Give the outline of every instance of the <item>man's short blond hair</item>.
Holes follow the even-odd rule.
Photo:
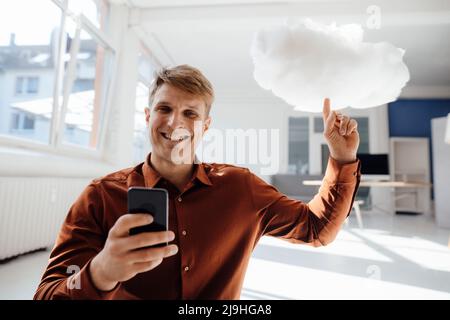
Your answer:
[[[198,69],[188,65],[180,65],[172,67],[165,67],[155,72],[155,77],[150,89],[149,104],[151,106],[154,98],[157,91],[164,83],[175,87],[181,90],[201,98],[205,101],[207,114],[208,115],[212,104],[214,100],[214,93],[212,85],[208,79]]]

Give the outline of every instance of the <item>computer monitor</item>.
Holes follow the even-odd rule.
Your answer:
[[[361,173],[365,175],[389,175],[389,169],[388,154],[374,154],[360,153],[356,155],[361,160]]]
[[[378,154],[358,153],[357,156],[361,162],[361,173],[367,177],[367,175],[376,176],[384,176],[381,178],[386,178],[386,176],[389,176],[389,163],[388,154]],[[329,150],[327,144],[322,144],[321,148],[322,160],[322,174],[324,174],[327,166],[329,154]]]

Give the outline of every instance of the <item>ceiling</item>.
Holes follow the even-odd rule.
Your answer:
[[[259,88],[252,76],[253,68],[249,50],[254,32],[265,26],[284,23],[287,19],[294,20],[308,17],[324,23],[360,23],[365,31],[365,41],[372,42],[386,41],[406,50],[404,61],[410,69],[411,80],[403,91],[404,97],[450,97],[450,0],[385,0],[377,1],[353,0],[347,1],[325,0],[304,1],[224,0],[114,0],[138,9],[138,26],[158,60],[163,64],[177,64],[188,63],[201,69],[212,81],[219,95],[229,96],[268,97],[268,93]],[[375,3],[380,10],[381,24],[379,29],[368,29],[367,24],[369,17],[367,10]]]

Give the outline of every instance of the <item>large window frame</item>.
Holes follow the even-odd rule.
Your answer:
[[[152,55],[151,51],[146,44],[139,34],[137,34],[139,41],[139,55],[143,57],[148,63],[150,63],[153,69],[161,68],[161,65],[157,59]],[[140,85],[140,84],[144,86],[150,90],[154,79],[149,77],[153,75],[148,74],[146,78],[140,71],[140,62],[138,62],[137,79],[136,87]],[[138,163],[145,159],[140,158],[136,158],[137,149],[135,149],[135,142],[133,139],[133,163],[137,164]],[[149,97],[147,94],[146,101],[146,107],[151,107],[148,102],[149,102]],[[136,130],[136,123],[134,123],[133,137],[135,138]],[[149,139],[146,130],[145,135],[145,139]],[[137,112],[135,108],[135,113]],[[151,148],[151,145],[148,146]]]
[[[48,0],[55,4],[61,11],[61,15],[60,28],[58,36],[58,42],[57,63],[54,72],[52,117],[51,120],[49,141],[45,143],[24,138],[7,135],[0,135],[0,144],[5,146],[26,148],[30,150],[65,155],[96,159],[101,159],[104,153],[106,132],[108,124],[116,72],[118,68],[118,61],[117,56],[118,48],[114,45],[105,32],[97,27],[82,13],[75,13],[69,10],[68,5],[68,0]],[[96,148],[88,148],[80,145],[74,145],[63,142],[65,120],[67,112],[67,106],[71,91],[74,79],[70,77],[70,73],[75,71],[78,51],[76,43],[80,41],[80,37],[81,31],[85,32],[99,44],[105,48],[104,62],[106,67],[103,68],[102,78],[106,80],[101,83],[102,102],[100,107],[103,111],[97,138]],[[64,60],[66,41],[66,22],[69,18],[77,24],[77,33],[78,37],[73,40],[76,44],[72,44],[72,51],[68,63],[67,72],[64,67]],[[110,20],[108,16],[104,20],[106,21]],[[93,126],[99,125],[94,123]]]

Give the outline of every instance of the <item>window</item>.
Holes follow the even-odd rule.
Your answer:
[[[358,131],[360,135],[360,144],[358,149],[358,153],[369,153],[369,121],[368,117],[357,117],[353,118],[358,122]]]
[[[314,117],[314,133],[323,133],[324,128],[323,119],[322,117]]]
[[[70,38],[67,57],[68,61],[65,65],[65,74],[64,87],[70,94],[63,103],[63,110],[65,110],[63,143],[96,149],[98,145],[102,121],[105,109],[105,103],[109,87],[109,79],[106,75],[112,60],[107,58],[113,56],[113,52],[86,30],[71,20],[67,20],[67,33]]]
[[[57,44],[53,40],[61,21],[62,12],[52,1],[38,1],[17,0],[13,1],[0,1],[0,88],[5,89],[0,91],[0,135],[17,137],[48,144],[49,142],[52,117],[55,74],[54,54]],[[39,91],[40,82],[46,85]],[[35,14],[40,11],[46,14]]]
[[[29,115],[25,115],[24,120],[23,129],[28,130],[34,130],[35,124],[35,120],[34,116]]]
[[[288,139],[289,143],[289,173],[305,174],[309,173],[309,117],[289,117],[289,135]]]
[[[11,116],[11,124],[10,126],[11,130],[17,130],[19,129],[20,115],[17,113],[13,113]]]
[[[16,78],[15,87],[15,94],[18,95],[22,94],[26,92],[28,94],[34,94],[38,93],[39,81],[39,77],[29,77],[19,76]]]
[[[148,131],[146,125],[144,108],[148,106],[148,102],[149,90],[148,86],[143,83],[139,81],[136,88],[136,98],[135,121],[134,127],[133,148],[133,159],[134,163],[138,163],[144,161],[146,156],[150,150],[149,143],[149,138]]]
[[[36,119],[35,115],[28,113],[20,111],[15,113],[11,114],[11,119],[10,132],[20,134],[24,136],[28,135],[33,134],[33,130],[35,129],[35,125]]]
[[[23,77],[17,77],[16,80],[15,89],[15,93],[17,94],[21,94],[22,92],[23,87],[24,79]]]
[[[108,6],[106,0],[69,0],[68,5],[69,3],[69,10],[76,14],[82,14],[94,25],[100,29],[103,29],[105,21],[105,17],[107,16]]]
[[[31,94],[35,94],[38,93],[39,79],[38,77],[28,77],[27,80],[27,93]]]
[[[145,120],[145,114],[144,109],[149,106],[149,88],[153,80],[153,75],[155,68],[155,64],[152,60],[146,49],[142,46],[139,58],[138,71],[138,82],[136,88],[135,119],[134,128],[133,151],[133,159],[134,163],[138,163],[144,161],[146,156],[150,151],[151,147],[147,128]]]
[[[13,137],[18,137],[44,144],[45,148],[61,149],[86,147],[94,151],[98,149],[105,120],[105,113],[115,53],[102,31],[104,27],[109,7],[107,0],[44,0],[40,1],[16,0],[0,2],[0,87],[7,90],[0,90],[0,138],[9,140]]]

